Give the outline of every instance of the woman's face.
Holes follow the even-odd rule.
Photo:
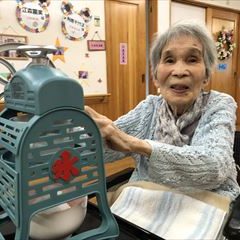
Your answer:
[[[205,64],[203,58],[203,49],[201,43],[197,39],[187,36],[181,36],[176,39],[172,39],[163,49],[161,58],[157,68],[157,80],[155,80],[155,85],[160,88],[161,93],[170,106],[173,111],[175,115],[181,115],[196,99],[201,91],[207,83],[206,70]]]

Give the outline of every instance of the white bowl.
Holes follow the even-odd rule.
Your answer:
[[[42,212],[35,215],[32,219],[30,225],[30,237],[35,240],[44,240],[63,239],[69,236],[79,228],[83,221],[86,215],[87,207],[87,196],[77,199],[73,204],[69,203],[66,203],[53,208]]]

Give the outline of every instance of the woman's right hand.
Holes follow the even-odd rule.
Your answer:
[[[150,156],[152,150],[150,144],[146,141],[139,139],[128,134],[122,131],[114,125],[112,120],[111,120],[105,116],[98,113],[94,110],[91,108],[87,106],[85,106],[85,112],[89,114],[91,118],[95,121],[100,130],[102,136],[105,140],[108,146],[112,149],[117,151],[126,152],[133,152],[142,154],[148,156]]]
[[[106,138],[109,134],[110,136],[112,129],[113,131],[113,121],[105,116],[100,114],[94,110],[90,107],[89,106],[85,106],[85,112],[94,120],[98,127],[100,131],[103,138]]]

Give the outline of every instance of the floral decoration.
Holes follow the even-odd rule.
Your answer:
[[[236,46],[236,45],[234,42],[233,35],[234,37],[233,29],[229,31],[223,28],[222,30],[218,32],[216,44],[217,52],[219,61],[220,60],[226,60],[230,58],[232,56],[233,50]]]
[[[64,15],[62,22],[62,31],[66,37],[70,40],[76,41],[80,40],[85,39],[88,34],[88,23],[91,19],[92,17],[89,8],[85,8],[83,9],[79,12],[75,10],[73,4],[68,0],[63,0],[61,5],[61,9]]]
[[[35,33],[39,33],[45,30],[49,24],[50,18],[50,16],[47,8],[50,3],[50,0],[32,1],[21,0],[17,0],[16,16],[19,23],[24,29],[30,32]]]

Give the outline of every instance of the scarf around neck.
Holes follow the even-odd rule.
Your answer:
[[[156,128],[154,136],[154,139],[160,142],[169,144],[177,146],[189,145],[192,136],[196,128],[202,112],[203,107],[205,106],[209,95],[210,94],[202,91],[198,97],[193,104],[189,107],[187,111],[177,118],[173,114],[173,113],[168,104],[164,98],[159,108],[159,113],[157,121]]]

